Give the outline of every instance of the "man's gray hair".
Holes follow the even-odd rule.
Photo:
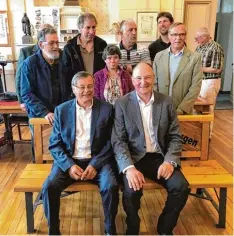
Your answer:
[[[169,28],[168,32],[171,33],[171,30],[176,27],[181,25],[185,27],[185,24],[180,22],[176,22],[172,24]],[[186,29],[185,28],[185,33],[187,33]]]
[[[41,32],[43,29],[50,28],[54,28],[52,25],[48,24],[42,24],[41,26],[40,24],[39,31],[37,33],[37,38],[38,42],[41,36]]]
[[[38,41],[40,42],[44,42],[46,41],[45,36],[48,34],[57,34],[57,31],[52,27],[53,28],[48,27],[50,28],[44,28],[40,31],[38,33],[37,38],[38,36]]]
[[[206,35],[206,36],[210,37],[210,34],[208,28],[204,27],[200,27],[196,32],[202,35]]]
[[[85,71],[81,71],[77,73],[73,76],[71,83],[72,86],[76,86],[77,82],[79,79],[83,79],[88,77],[92,77],[93,79],[94,81],[94,79],[93,75]]]
[[[122,20],[120,24],[120,32],[123,32],[127,23],[132,22],[137,23],[132,19],[124,19],[126,20]]]
[[[93,13],[84,13],[80,15],[77,21],[77,25],[78,29],[79,29],[83,28],[84,24],[84,22],[86,19],[90,19],[95,21],[95,22],[97,26],[97,19]]]

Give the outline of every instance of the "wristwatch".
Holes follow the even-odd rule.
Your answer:
[[[178,166],[176,162],[172,161],[167,161],[175,168]]]
[[[122,69],[123,67],[123,70],[127,70],[127,65],[123,65]]]

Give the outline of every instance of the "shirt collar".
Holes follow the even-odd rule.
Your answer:
[[[173,54],[174,56],[177,57],[175,56],[179,56],[183,55],[185,47],[185,46],[181,49],[180,53],[179,51],[176,55]],[[172,53],[171,50],[171,45],[168,49],[169,55],[171,55]]]
[[[93,105],[93,100],[92,98],[92,102],[90,106],[85,109],[78,104],[77,99],[76,102],[76,109],[81,110],[87,110],[87,111],[92,109]]]
[[[120,43],[120,46],[119,46],[121,50],[124,49],[128,51],[133,50],[137,50],[137,44],[135,43],[129,50],[125,49],[125,47],[123,45],[122,40]]]
[[[141,104],[148,105],[153,103],[154,101],[154,93],[152,90],[152,95],[149,102],[146,104],[142,101],[142,100],[138,95],[136,91],[136,93],[137,99],[140,105]]]

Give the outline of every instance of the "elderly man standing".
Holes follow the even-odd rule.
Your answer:
[[[17,64],[17,69],[15,79],[16,88],[16,92],[18,97],[18,100],[20,104],[21,109],[24,111],[26,111],[26,106],[23,102],[21,96],[20,84],[21,82],[21,67],[25,59],[32,55],[34,55],[40,49],[38,44],[39,43],[39,39],[41,34],[41,30],[45,29],[46,28],[52,28],[54,27],[49,24],[44,24],[40,26],[37,36],[38,43],[36,44],[21,48],[20,53]]]
[[[132,73],[133,68],[140,62],[144,62],[150,64],[151,66],[151,61],[149,53],[149,50],[146,48],[140,49],[138,45],[137,44],[137,26],[135,22],[131,19],[126,19],[128,20],[123,20],[120,25],[120,31],[121,41],[119,46],[121,51],[122,57],[120,63],[120,64],[124,70],[126,70],[130,73]]]
[[[50,235],[56,235],[60,234],[59,221],[60,193],[68,186],[77,181],[84,181],[89,180],[98,185],[100,189],[104,211],[105,220],[104,221],[106,235],[116,235],[115,217],[117,213],[118,205],[118,185],[116,177],[116,163],[114,158],[110,140],[113,121],[113,108],[109,103],[93,98],[94,94],[94,79],[92,75],[86,72],[79,72],[72,78],[72,89],[76,98],[58,106],[55,110],[55,120],[52,133],[50,138],[49,149],[54,159],[54,164],[50,174],[43,186],[42,195],[43,193],[43,203],[46,217],[48,221]]]
[[[161,51],[164,50],[170,46],[170,42],[168,36],[168,32],[169,28],[174,21],[173,16],[168,12],[160,12],[157,17],[157,21],[158,29],[160,33],[160,37],[155,41],[150,44],[148,48],[149,48],[150,56],[153,63],[156,54]]]
[[[102,58],[102,54],[104,49],[107,45],[107,43],[96,35],[97,18],[91,13],[86,13],[81,15],[78,19],[78,24],[77,22],[78,28],[80,33],[72,39],[68,41],[67,45],[65,45],[62,58],[63,62],[63,72],[66,79],[66,88],[68,92],[68,95],[70,95],[72,91],[70,86],[72,78],[77,72],[82,71],[86,71],[93,74],[105,67],[105,63]]]
[[[124,209],[127,215],[126,221],[127,227],[126,235],[135,235],[139,234],[140,224],[140,219],[138,215],[142,193],[142,188],[145,181],[145,176],[160,184],[167,190],[168,195],[166,203],[162,213],[159,217],[158,222],[157,230],[160,235],[172,235],[173,230],[176,225],[179,215],[187,200],[189,192],[188,184],[180,169],[180,157],[182,145],[179,129],[179,124],[174,106],[171,98],[153,90],[154,80],[154,74],[151,66],[145,63],[139,63],[133,70],[132,80],[135,90],[118,99],[115,104],[115,116],[114,127],[112,133],[112,143],[119,170],[122,175],[124,185],[123,198],[123,203]]]
[[[169,48],[162,51],[156,54],[153,65],[155,74],[155,84],[157,91],[172,97],[174,104],[178,114],[189,114],[193,112],[193,107],[194,103],[198,96],[201,88],[202,79],[201,64],[201,56],[197,52],[193,52],[186,48],[185,43],[186,35],[186,31],[184,23],[175,23],[170,26],[169,31],[169,38],[171,45]]]
[[[44,28],[40,33],[39,40],[38,44],[40,49],[37,53],[27,58],[24,62],[21,69],[21,96],[23,101],[26,105],[27,112],[29,117],[43,117],[47,119],[51,125],[53,124],[54,116],[54,108],[61,103],[67,100],[65,87],[64,82],[62,75],[62,67],[60,58],[59,43],[57,32],[54,28]]]
[[[223,69],[224,57],[224,53],[223,49],[220,44],[211,39],[210,34],[207,28],[203,27],[197,30],[195,37],[195,39],[198,44],[196,51],[202,55],[202,66],[203,78],[201,90],[199,96],[205,99],[212,104],[214,104],[210,106],[210,113],[213,114],[217,96],[219,92],[221,84],[221,73]],[[213,121],[210,124],[210,138],[211,138],[213,126]]]

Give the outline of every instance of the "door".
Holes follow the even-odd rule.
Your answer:
[[[186,26],[187,34],[187,38],[186,42],[188,48],[194,51],[197,45],[194,39],[195,33],[198,28],[202,27],[206,27],[209,29],[211,37],[214,39],[215,25],[216,21],[217,1],[215,0],[184,0],[184,22]]]

